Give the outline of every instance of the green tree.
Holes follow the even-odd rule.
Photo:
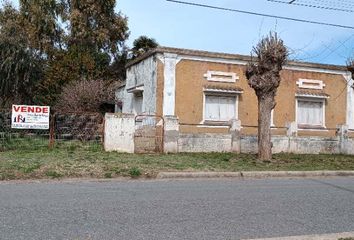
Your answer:
[[[19,12],[10,4],[6,3],[0,11],[0,95],[0,106],[3,107],[12,103],[31,103],[36,84],[42,77],[43,62],[34,49],[29,46],[29,41],[28,36],[21,24],[21,17]]]
[[[48,63],[48,68],[46,69],[44,82],[40,84],[39,93],[37,99],[42,103],[54,105],[61,92],[64,85],[75,81],[112,78],[121,79],[122,71],[118,72],[112,71],[111,63],[124,64],[122,59],[125,42],[129,35],[128,29],[127,18],[114,11],[115,0],[96,1],[92,0],[64,0],[58,8],[63,7],[61,18],[68,31],[64,38],[65,49],[57,51],[53,54],[53,58]]]
[[[18,11],[6,2],[1,9],[0,31],[1,57],[0,67],[1,100],[3,104],[11,96],[22,99],[26,97],[42,104],[54,104],[61,92],[63,86],[74,81],[97,79],[121,79],[124,74],[123,67],[126,62],[125,40],[129,37],[127,18],[120,13],[114,11],[116,0],[20,0]],[[113,64],[119,68],[118,72],[112,70]]]
[[[64,44],[64,30],[60,20],[64,10],[64,6],[62,3],[55,0],[20,0],[19,4],[20,8],[19,10],[22,18],[21,25],[25,28],[29,41],[31,48],[36,49],[46,57],[51,58],[56,48],[62,48]]]
[[[148,36],[140,36],[140,37],[136,39],[133,43],[132,54],[133,52],[133,58],[135,58],[143,54],[151,49],[153,49],[159,46],[159,45],[155,39],[147,37]]]
[[[258,99],[258,158],[261,160],[268,161],[272,159],[271,127],[271,110],[276,106],[275,97],[281,80],[280,73],[287,60],[288,55],[288,51],[282,40],[278,38],[277,33],[270,33],[268,37],[263,38],[253,50],[253,52],[256,56],[256,60],[249,63],[246,71],[246,75],[250,87],[254,89]]]
[[[120,13],[116,13],[114,9],[115,8],[116,0],[64,0],[65,9],[63,19],[67,24],[69,32],[68,41],[68,47],[74,46],[82,48],[83,51],[90,49],[96,52],[102,51],[114,55],[118,53],[120,48],[124,46],[125,41],[129,35],[127,22],[127,18]]]
[[[80,49],[78,50],[74,47],[72,47],[68,50],[59,50],[54,54],[52,59],[48,61],[48,65],[44,72],[45,78],[38,86],[38,92],[36,95],[35,99],[38,103],[51,105],[55,105],[62,90],[65,85],[75,82],[95,79],[99,79],[103,72],[108,68],[110,60],[107,54],[101,53],[94,55],[90,52],[84,52]]]

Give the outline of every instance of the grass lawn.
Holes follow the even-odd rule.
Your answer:
[[[85,146],[81,144],[70,144],[49,149],[45,146],[34,148],[15,148],[0,152],[0,180],[27,179],[58,178],[72,178],[81,177],[104,178],[124,177],[128,176],[133,177],[155,177],[159,171],[259,171],[272,170],[276,171],[283,170],[354,170],[354,157],[342,155],[308,155],[278,154],[274,155],[274,160],[270,163],[265,163],[257,161],[256,156],[247,154],[217,153],[191,153],[159,155],[139,155],[120,153],[112,153],[104,152],[100,145],[93,144]]]

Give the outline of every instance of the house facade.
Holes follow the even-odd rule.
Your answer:
[[[221,139],[215,146],[210,146],[210,150],[218,150],[230,136],[232,141],[232,129],[236,126],[238,135],[242,137],[251,144],[243,149],[251,148],[257,134],[258,109],[257,98],[253,89],[248,86],[245,71],[247,63],[251,60],[250,56],[161,47],[153,50],[134,60],[127,65],[127,76],[126,85],[118,90],[116,94],[122,104],[121,112],[137,115],[142,114],[149,114],[164,117],[173,117],[178,120],[179,144],[180,151],[200,151]],[[276,106],[272,113],[272,134],[279,137],[292,135],[294,131],[297,137],[317,137],[325,139],[338,138],[338,126],[345,126],[347,137],[354,137],[354,96],[353,81],[351,75],[344,66],[326,65],[322,64],[298,62],[289,62],[281,73],[282,80],[276,96]],[[283,151],[281,145],[278,151]]]

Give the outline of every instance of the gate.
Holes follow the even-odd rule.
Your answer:
[[[160,116],[148,114],[140,114],[135,117],[135,125],[134,144],[134,148],[135,153],[163,153],[164,149],[163,150],[164,140],[164,119]]]

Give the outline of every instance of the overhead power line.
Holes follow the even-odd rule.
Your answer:
[[[348,12],[354,12],[354,10],[343,6],[344,7],[339,7],[325,6],[319,5],[312,3],[301,2],[295,1],[290,2],[278,0],[268,0],[266,1],[280,3],[290,5],[295,5],[299,6],[315,8],[329,10],[339,11]]]
[[[349,29],[354,30],[354,26],[350,26],[337,24],[330,23],[320,22],[309,20],[295,18],[280,16],[260,13],[241,10],[222,7],[216,6],[208,5],[197,3],[189,2],[174,0],[166,0],[167,2],[171,2],[179,4],[187,5],[206,8],[220,10],[234,12],[252,15],[258,16],[265,17],[280,19],[291,21],[306,23],[321,25],[327,26],[334,27]]]

